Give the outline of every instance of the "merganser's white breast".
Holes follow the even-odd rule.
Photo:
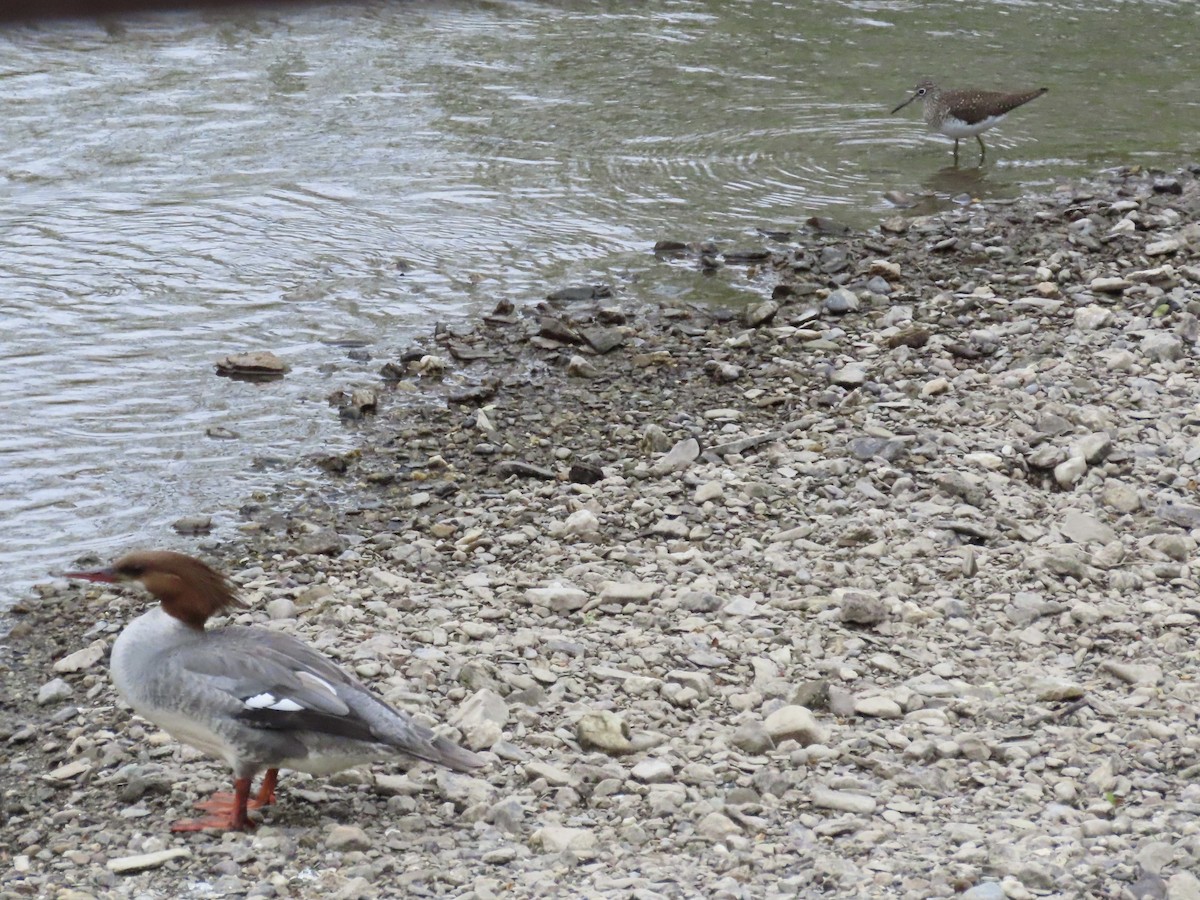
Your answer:
[[[237,751],[201,718],[183,711],[184,704],[182,674],[169,671],[169,654],[178,648],[203,641],[204,633],[186,625],[156,606],[133,621],[121,632],[113,646],[110,671],[116,689],[137,713],[181,741],[217,758],[223,758],[232,765],[236,763]]]

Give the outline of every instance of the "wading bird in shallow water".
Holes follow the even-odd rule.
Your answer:
[[[969,89],[945,90],[929,79],[924,79],[915,87],[913,95],[892,110],[893,115],[917,99],[923,100],[923,118],[929,128],[955,139],[954,158],[957,164],[960,138],[975,136],[981,148],[980,163],[985,159],[986,149],[980,134],[1001,122],[1010,111],[1046,93],[1049,89],[1043,88],[1013,93]]]
[[[205,628],[210,617],[226,609],[242,607],[230,581],[200,560],[171,551],[142,551],[123,556],[107,569],[69,573],[69,577],[104,583],[139,581],[160,603],[131,622],[115,641],[111,656],[111,675],[118,690],[135,711],[178,739],[228,763],[234,771],[234,793],[219,793],[197,806],[211,815],[174,823],[172,831],[253,828],[247,811],[273,803],[280,768],[324,775],[367,762],[400,757],[427,761],[464,772],[485,764],[481,757],[440,736],[372,694],[362,683],[320,652],[291,636],[256,627]],[[253,776],[266,770],[258,795],[250,797]]]

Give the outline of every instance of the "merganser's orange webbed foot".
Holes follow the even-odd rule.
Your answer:
[[[235,790],[233,794],[222,792],[196,806],[213,814],[200,818],[179,820],[171,825],[171,832],[185,832],[211,830],[233,830],[240,831],[251,830],[258,824],[250,819],[247,812],[250,801],[249,796],[251,784],[250,777],[235,780]]]
[[[277,798],[276,791],[278,780],[278,769],[267,769],[262,781],[257,795],[247,800],[247,808],[251,810],[260,809],[274,804]],[[197,803],[195,808],[214,813],[221,813],[230,809],[235,803],[235,794],[227,792],[216,792],[208,799]]]

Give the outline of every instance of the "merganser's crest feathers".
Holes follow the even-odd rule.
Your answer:
[[[198,559],[172,551],[136,551],[123,556],[111,568],[119,580],[139,580],[151,594],[159,599],[164,610],[177,619],[194,628],[203,629],[209,617],[231,607],[240,608],[244,605],[237,599],[235,587],[226,577]]]

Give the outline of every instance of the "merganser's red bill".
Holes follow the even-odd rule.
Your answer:
[[[115,583],[119,580],[114,570],[110,568],[85,572],[72,572],[64,573],[64,577],[103,583]]]

